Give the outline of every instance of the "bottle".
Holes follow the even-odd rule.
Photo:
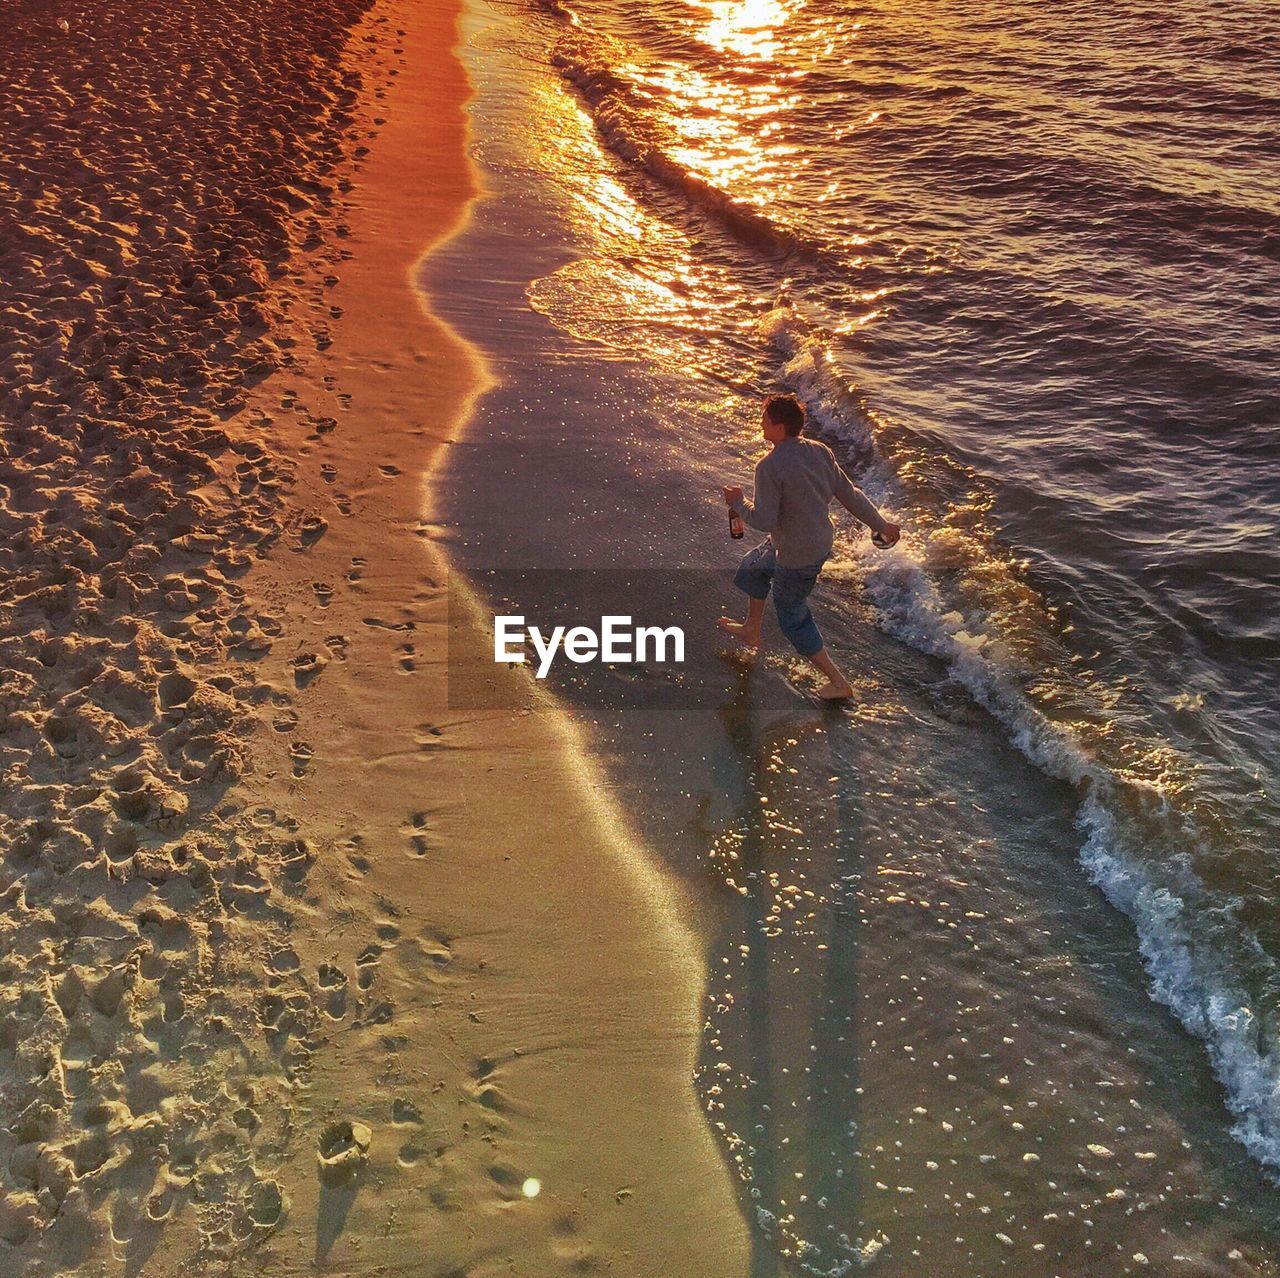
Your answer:
[[[740,515],[732,509],[729,510],[729,520],[730,534],[732,539],[740,539],[744,537],[745,530],[743,521]]]

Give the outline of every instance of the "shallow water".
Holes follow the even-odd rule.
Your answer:
[[[1280,20],[1271,6],[1152,6],[794,5],[752,1],[473,10],[466,57],[477,86],[475,150],[490,189],[468,230],[430,264],[432,302],[491,356],[498,377],[441,483],[454,554],[473,574],[533,612],[578,593],[584,617],[671,599],[676,565],[706,570],[689,671],[649,711],[618,708],[617,676],[580,672],[560,682],[648,837],[684,882],[707,935],[710,997],[701,1090],[757,1233],[757,1272],[840,1273],[867,1260],[891,1273],[1273,1272],[1279,1251],[1271,1170],[1280,1164],[1274,733],[1280,718],[1271,590],[1278,581],[1275,340],[1280,286],[1274,43]],[[815,426],[909,531],[898,551],[881,555],[846,527],[819,599],[829,645],[857,673],[858,708],[842,715],[813,707],[805,675],[777,650],[753,675],[715,657],[710,618],[733,603],[719,481],[750,471],[758,394],[780,385],[803,396]],[[578,568],[635,567],[627,588]],[[489,569],[561,568],[516,582]]]

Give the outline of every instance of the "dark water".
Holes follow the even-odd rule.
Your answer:
[[[702,1092],[758,1234],[758,1271],[839,1274],[865,1262],[892,1273],[1274,1273],[1280,1245],[1271,1170],[1280,1167],[1280,912],[1277,908],[1280,518],[1280,8],[1270,5],[813,4],[645,2],[473,12],[467,61],[477,85],[474,146],[491,194],[427,279],[435,305],[490,355],[497,378],[443,483],[455,555],[480,578],[489,567],[642,566],[636,597],[665,597],[656,564],[714,569],[688,709],[608,712],[588,679],[564,685],[651,843],[685,882],[706,926],[710,995]],[[806,698],[807,677],[779,648],[753,673],[711,656],[710,617],[733,602],[718,483],[750,471],[759,394],[783,385],[804,398],[814,426],[909,533],[887,556],[845,528],[820,601],[829,645],[857,674],[857,709],[833,716]],[[583,597],[584,617],[616,609],[617,599]]]

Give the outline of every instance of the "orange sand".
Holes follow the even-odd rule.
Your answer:
[[[315,443],[300,468],[298,490],[329,526],[303,557],[267,564],[260,590],[283,598],[299,648],[335,656],[302,701],[301,733],[313,750],[300,779],[282,761],[263,801],[291,808],[329,849],[308,883],[306,920],[291,940],[314,993],[326,964],[337,995],[296,1121],[309,1137],[284,1175],[294,1213],[271,1250],[301,1266],[315,1258],[339,1271],[427,1273],[563,1273],[598,1267],[632,1275],[729,1275],[746,1271],[745,1238],[726,1171],[695,1102],[691,1080],[698,1039],[702,960],[665,890],[615,816],[560,715],[519,684],[520,712],[450,712],[446,707],[446,567],[423,520],[423,477],[486,380],[472,350],[418,304],[411,277],[424,252],[455,227],[474,191],[460,107],[470,92],[451,48],[456,17],[450,6],[395,3],[374,10],[404,32],[402,73],[368,109],[385,119],[355,182],[348,261],[323,302],[342,311],[333,343],[300,392],[339,426]],[[330,1119],[366,1123],[372,1134],[369,1171],[356,1187],[321,1188],[309,1163],[315,1138]],[[334,587],[330,603],[317,609],[309,576]],[[536,1200],[521,1192],[530,1177],[542,1186]],[[377,972],[366,993],[361,972]]]

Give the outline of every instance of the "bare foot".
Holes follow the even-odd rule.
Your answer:
[[[760,646],[761,634],[759,629],[750,629],[746,623],[737,621],[731,618],[723,616],[718,619],[717,624],[721,629],[747,647],[755,649]]]
[[[816,695],[823,700],[832,701],[842,701],[852,699],[853,691],[849,683],[829,681],[817,689]]]

